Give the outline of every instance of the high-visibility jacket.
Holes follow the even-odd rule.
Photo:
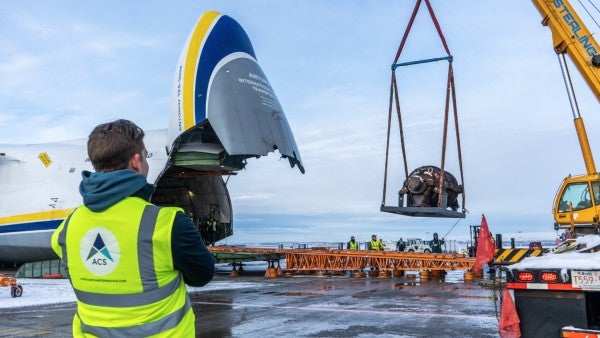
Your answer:
[[[358,248],[358,242],[354,241],[349,241],[347,247],[348,249],[353,250],[357,250]]]
[[[380,244],[378,240],[371,240],[370,243],[370,249],[373,250],[377,250],[377,251],[382,249],[381,247],[380,249]]]
[[[171,236],[173,221],[180,208],[158,207],[137,197],[128,197],[102,212],[94,212],[83,206],[76,209],[58,228],[52,236],[52,247],[62,260],[68,271],[77,300],[77,310],[73,322],[73,336],[78,337],[108,336],[115,337],[148,337],[195,337],[195,318],[182,276],[173,266],[171,247]]]

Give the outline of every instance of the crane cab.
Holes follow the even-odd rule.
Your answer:
[[[564,179],[557,193],[554,204],[553,210],[556,229],[572,229],[578,234],[597,234],[600,223],[600,174],[569,176]]]

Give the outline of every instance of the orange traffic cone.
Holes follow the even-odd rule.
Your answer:
[[[517,338],[521,337],[521,333],[519,323],[520,323],[514,302],[510,293],[508,289],[504,289],[502,297],[503,300],[502,305],[499,326],[499,331],[500,337],[505,338]]]

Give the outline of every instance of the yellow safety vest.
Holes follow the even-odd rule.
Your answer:
[[[357,250],[358,246],[358,242],[354,241],[349,241],[348,244],[350,250]]]
[[[375,240],[371,240],[370,242],[371,246],[371,250],[381,250],[381,248],[379,246],[379,241]]]
[[[171,231],[174,218],[179,208],[159,207],[135,197],[128,197],[102,212],[93,212],[84,206],[79,207],[57,228],[52,237],[52,246],[67,268],[77,299],[77,310],[73,322],[73,336],[78,337],[110,336],[123,337],[195,337],[195,318],[182,276],[173,266],[171,247]]]

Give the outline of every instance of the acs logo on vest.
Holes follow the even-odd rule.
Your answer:
[[[80,246],[80,252],[82,261],[85,267],[92,273],[96,275],[103,276],[112,273],[118,264],[120,256],[120,252],[118,242],[115,236],[108,229],[98,227],[90,230],[83,236]]]

